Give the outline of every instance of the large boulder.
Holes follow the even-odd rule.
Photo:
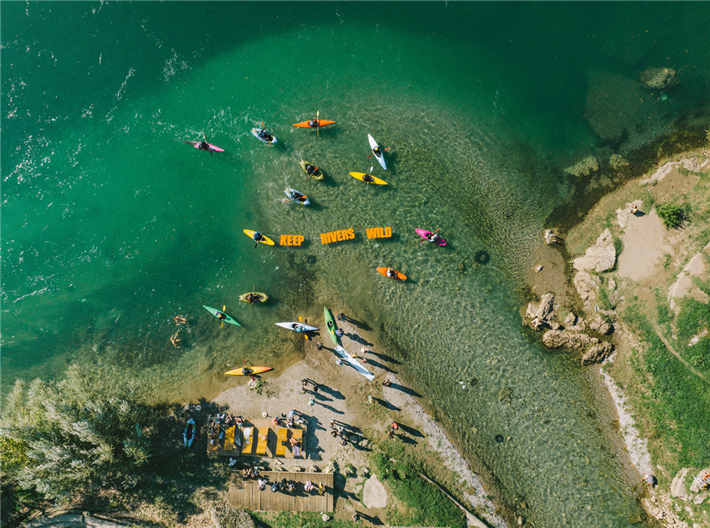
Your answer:
[[[670,488],[671,497],[684,498],[688,495],[687,494],[685,483],[685,478],[690,468],[682,468],[676,475],[673,479]]]
[[[646,88],[657,90],[660,89],[664,89],[677,83],[678,82],[676,72],[673,68],[655,68],[649,67],[640,74],[640,80]]]
[[[612,333],[614,329],[612,325],[597,314],[596,316],[589,321],[589,328],[603,335],[608,335]]]
[[[547,293],[542,296],[540,303],[537,305],[529,302],[527,309],[527,314],[530,319],[538,318],[542,322],[549,324],[555,317],[554,306],[554,302],[555,298],[553,293]]]
[[[383,484],[378,479],[377,475],[373,475],[364,483],[363,494],[363,504],[369,508],[383,508],[387,506],[388,498],[386,490]]]
[[[584,366],[596,363],[601,363],[609,357],[614,350],[614,346],[608,342],[600,342],[593,345],[584,353],[580,363]]]
[[[582,333],[576,333],[565,330],[549,330],[542,336],[542,343],[549,348],[567,348],[580,350],[590,345],[593,345],[599,343],[598,339]]]
[[[594,245],[587,249],[585,255],[574,260],[573,263],[574,268],[581,271],[586,270],[594,270],[597,272],[602,272],[612,268],[616,261],[616,252],[613,241],[613,236],[607,227],[599,237]]]

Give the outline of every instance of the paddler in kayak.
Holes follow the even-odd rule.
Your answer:
[[[223,321],[225,320],[227,316],[222,312],[218,311],[215,315],[219,320]]]
[[[259,242],[265,240],[264,236],[259,232],[257,231],[253,233],[252,238],[252,239],[258,243]]]
[[[434,243],[438,243],[440,240],[440,236],[435,233],[431,233],[430,231],[425,237],[429,242]]]
[[[373,177],[372,176],[368,174],[364,174],[362,177],[362,181],[367,183],[371,183],[375,181]]]
[[[318,127],[320,122],[316,119],[312,119],[308,121],[308,126],[312,128]]]
[[[255,303],[260,301],[262,299],[261,295],[250,293],[246,298],[247,302],[251,303]]]
[[[391,268],[388,268],[386,272],[387,277],[392,278],[398,278],[397,274],[395,270]]]
[[[198,147],[200,150],[209,151],[211,156],[213,153],[210,148],[210,146],[206,141],[202,141],[198,144]]]
[[[290,194],[292,200],[300,202],[304,202],[308,199],[306,195],[295,190],[292,190]]]
[[[306,171],[309,176],[313,176],[317,175],[318,171],[318,167],[311,164],[306,164],[306,168],[305,166]]]
[[[259,137],[263,139],[268,142],[272,142],[273,138],[272,134],[271,134],[267,131],[263,129],[259,132]]]
[[[378,144],[378,146],[373,149],[372,151],[375,156],[379,158],[383,157],[382,156],[382,152],[381,149]]]

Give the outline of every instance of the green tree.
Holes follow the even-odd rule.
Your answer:
[[[680,206],[673,204],[667,204],[663,205],[657,205],[656,210],[658,215],[662,220],[665,227],[670,229],[682,226],[686,219],[686,215]]]
[[[59,501],[94,488],[109,486],[125,488],[136,486],[139,478],[139,468],[147,463],[150,456],[150,440],[161,413],[156,408],[142,402],[136,384],[117,385],[87,369],[71,365],[65,379],[57,383],[48,383],[37,379],[28,384],[18,380],[5,401],[0,429],[3,448],[10,448],[10,464],[3,467],[21,488],[35,491],[47,499]]]

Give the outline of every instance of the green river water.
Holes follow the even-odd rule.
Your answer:
[[[542,349],[521,326],[519,280],[550,216],[575,198],[597,196],[604,181],[575,179],[561,170],[591,153],[604,161],[614,152],[627,156],[682,127],[708,125],[707,101],[710,78],[710,5],[704,3],[380,3],[4,2],[2,8],[2,342],[3,394],[15,378],[59,377],[70,362],[88,362],[117,382],[134,376],[149,380],[157,396],[207,398],[236,382],[220,374],[247,359],[279,366],[299,355],[293,337],[272,325],[300,314],[315,320],[325,304],[348,307],[402,363],[394,368],[435,407],[453,438],[499,490],[502,501],[514,510],[524,499],[528,519],[538,527],[626,527],[640,515],[626,466],[606,421],[594,411],[598,396],[575,360]],[[388,147],[389,171],[372,170],[388,187],[366,186],[347,175],[351,171],[369,171],[368,132]],[[638,74],[649,66],[676,69],[680,83],[664,94],[641,87]],[[241,231],[257,228],[270,236],[304,234],[303,248],[257,247]],[[175,313],[186,313],[192,322],[179,351],[168,342]],[[227,309],[244,327],[224,330],[200,306],[204,304]],[[317,134],[289,126],[316,113],[338,122]],[[350,227],[359,233],[354,241],[321,246],[318,233]],[[449,247],[419,246],[416,227],[442,230]],[[237,301],[240,294],[255,288],[272,296],[271,304],[253,308]],[[181,143],[204,135],[227,152],[211,156]],[[273,149],[260,143],[248,131],[264,121],[280,140]],[[314,204],[307,208],[281,202],[286,185],[307,193]],[[325,169],[325,182],[307,181],[297,162],[304,157]],[[400,285],[373,272],[383,264],[403,271],[412,280]],[[390,225],[395,234],[391,240],[366,240],[364,229]],[[491,256],[487,265],[475,265],[473,257],[482,250]]]

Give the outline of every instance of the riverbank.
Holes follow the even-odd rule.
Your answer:
[[[707,336],[710,323],[710,280],[710,150],[706,147],[661,159],[651,170],[603,197],[569,233],[556,233],[564,240],[540,250],[539,263],[530,274],[533,294],[539,299],[523,309],[525,324],[541,323],[542,342],[551,348],[574,350],[584,365],[601,363],[600,373],[614,403],[629,460],[637,470],[642,503],[648,515],[670,526],[710,526],[710,497],[692,482],[710,463],[710,341]],[[659,482],[654,489],[639,481],[650,474]]]

